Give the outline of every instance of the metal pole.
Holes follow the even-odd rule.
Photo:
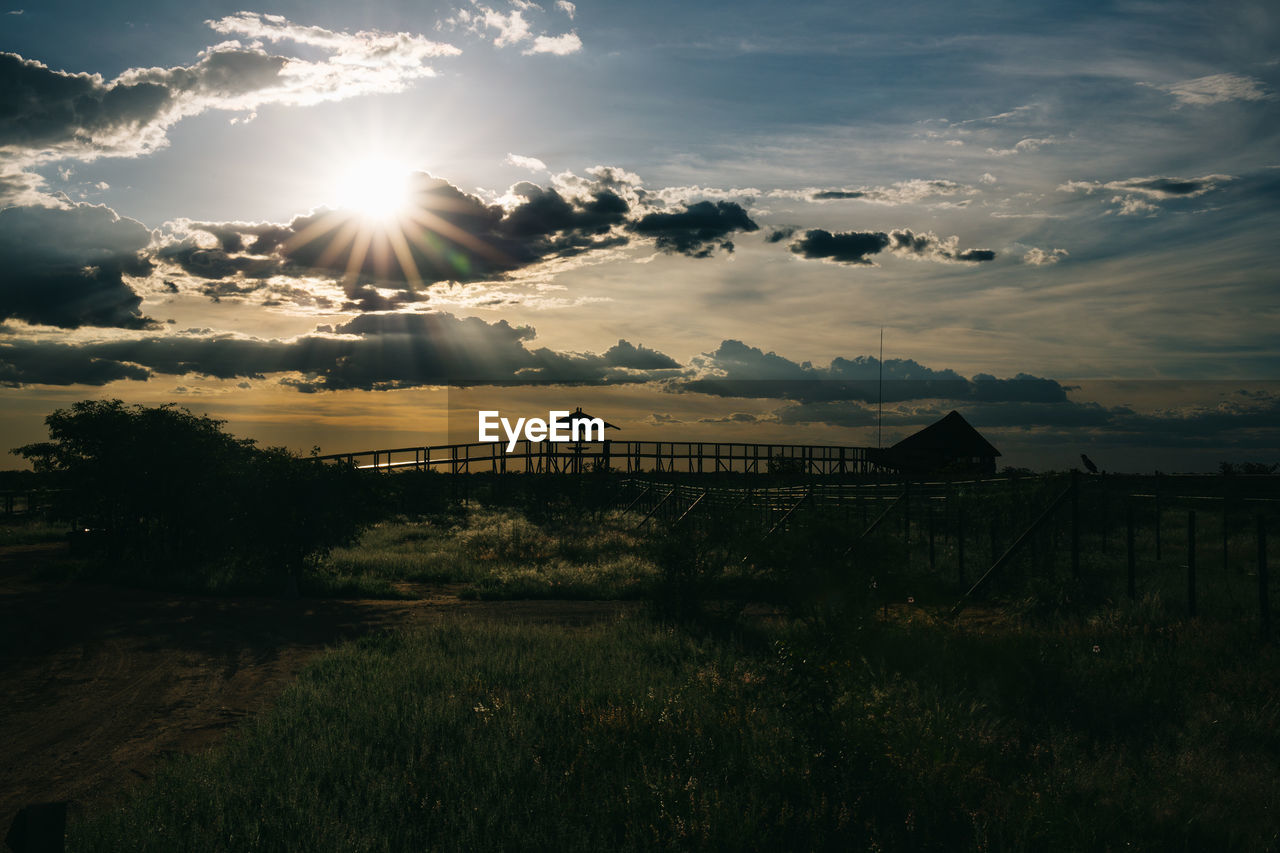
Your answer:
[[[1136,596],[1136,564],[1135,541],[1135,526],[1133,505],[1131,504],[1127,507],[1126,518],[1127,577],[1127,588],[1128,596],[1132,601]]]
[[[1187,527],[1187,585],[1188,609],[1189,615],[1194,618],[1197,614],[1196,601],[1196,516],[1195,511],[1188,511]]]

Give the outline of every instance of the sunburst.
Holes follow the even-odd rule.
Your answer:
[[[477,263],[500,270],[512,265],[509,258],[491,242],[463,227],[451,213],[475,216],[474,209],[433,188],[437,180],[398,161],[372,158],[355,162],[345,172],[334,193],[337,208],[317,214],[314,220],[284,243],[287,253],[324,241],[314,266],[345,269],[344,279],[350,283],[362,278],[403,280],[410,289],[444,278],[470,279]]]

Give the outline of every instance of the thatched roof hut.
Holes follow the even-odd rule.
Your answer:
[[[995,459],[1002,454],[956,411],[952,411],[942,419],[886,449],[874,451],[872,460],[882,466],[915,476],[952,474],[994,474],[996,467]]]

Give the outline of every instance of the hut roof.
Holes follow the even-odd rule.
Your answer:
[[[897,453],[945,453],[952,456],[969,457],[997,457],[1003,455],[957,412],[953,410],[942,419],[893,445],[891,450]]]

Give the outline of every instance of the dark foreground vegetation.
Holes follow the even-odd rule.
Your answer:
[[[182,759],[124,805],[73,825],[71,850],[285,850],[346,851],[545,849],[1267,850],[1276,844],[1274,813],[1279,798],[1275,651],[1255,652],[1237,632],[1175,622],[1151,626],[1124,612],[1049,625],[998,623],[981,630],[937,624],[917,611],[833,637],[790,621],[738,625],[731,631],[665,627],[642,619],[584,628],[456,622],[342,647],[311,668],[275,707],[211,754]]]
[[[590,625],[500,624],[457,610],[431,623],[344,645],[321,658],[267,711],[208,754],[182,757],[119,803],[73,817],[67,847],[76,851],[727,850],[1272,850],[1280,848],[1280,704],[1275,697],[1280,651],[1259,637],[1257,509],[1275,484],[1206,482],[1187,492],[1136,482],[1100,492],[1074,510],[1076,534],[1057,521],[1037,529],[1023,551],[952,615],[952,605],[1062,489],[1063,481],[1043,478],[956,487],[917,506],[884,498],[790,514],[753,509],[666,518],[618,496],[608,475],[493,478],[408,474],[343,481],[377,511],[287,551],[223,551],[201,571],[231,564],[277,580],[284,560],[312,593],[409,597],[441,586],[465,598],[627,598],[646,603],[623,619]],[[1201,539],[1182,542],[1191,501],[1208,501],[1221,491],[1222,511],[1200,513]],[[321,495],[331,474],[304,474],[290,462],[279,469]],[[1188,613],[1186,569],[1199,555],[1199,612]],[[146,533],[142,554],[159,578],[171,564]],[[851,536],[887,509],[886,522],[851,549]],[[1126,575],[1130,553],[1137,578],[1130,597]],[[1075,566],[1064,544],[1077,540]]]

